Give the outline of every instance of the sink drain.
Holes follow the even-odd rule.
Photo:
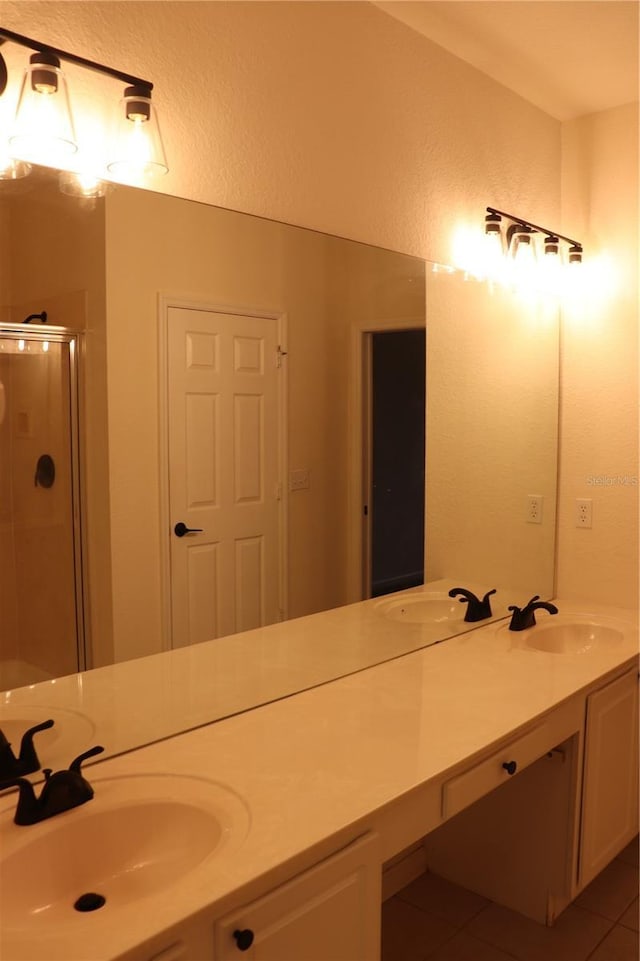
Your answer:
[[[82,895],[78,898],[74,904],[74,909],[80,912],[90,912],[100,909],[106,902],[106,898],[100,894],[90,892]]]

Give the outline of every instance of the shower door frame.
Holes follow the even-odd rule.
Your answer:
[[[83,519],[83,489],[81,481],[81,410],[80,395],[82,343],[83,332],[60,326],[41,325],[37,327],[27,326],[23,323],[0,323],[0,338],[14,340],[32,340],[53,343],[65,343],[69,345],[69,393],[71,504],[73,530],[72,535],[74,563],[74,603],[76,630],[76,648],[78,672],[87,670],[87,647],[88,601],[86,568],[87,556]]]

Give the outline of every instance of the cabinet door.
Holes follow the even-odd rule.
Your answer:
[[[217,923],[215,931],[216,957],[219,961],[241,961],[245,958],[255,961],[376,961],[380,956],[381,868],[377,853],[377,835],[367,835],[263,897],[229,914]]]
[[[582,825],[579,872],[579,886],[583,887],[610,862],[638,831],[638,694],[637,673],[635,669],[588,697],[583,790]]]

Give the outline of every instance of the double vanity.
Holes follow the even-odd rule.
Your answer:
[[[310,663],[339,639],[368,637],[373,648],[407,632],[425,631],[425,648],[407,653],[391,645],[383,662],[176,735],[82,768],[95,793],[91,802],[25,828],[13,824],[16,792],[0,797],[0,953],[4,961],[223,961],[245,957],[278,961],[372,961],[379,956],[381,900],[406,883],[416,862],[544,923],[551,923],[589,881],[628,843],[637,831],[637,733],[638,625],[634,612],[557,601],[557,616],[540,610],[535,627],[511,632],[506,618],[464,628],[442,643],[429,644],[425,617],[458,617],[441,593],[418,590],[247,633],[244,644],[306,638]],[[98,737],[108,748],[110,699],[112,737],[118,738],[127,672],[174,659],[206,659],[217,641],[106,669],[93,717],[75,677],[14,692],[0,714],[0,725],[50,709],[61,732],[68,718],[87,725],[75,746],[82,751]],[[138,688],[138,712],[156,712],[154,691],[149,683]],[[68,687],[56,706],[51,693]],[[56,766],[43,748],[42,764]]]

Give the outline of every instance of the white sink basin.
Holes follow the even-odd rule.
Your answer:
[[[377,610],[386,617],[399,622],[419,624],[436,624],[463,622],[466,610],[466,605],[460,603],[459,599],[450,598],[446,592],[419,592],[417,593],[382,601],[377,606]]]
[[[621,631],[611,627],[594,623],[580,622],[543,625],[537,625],[526,632],[525,642],[528,647],[544,652],[558,654],[586,654],[597,648],[605,646],[610,647],[621,643],[624,636]]]
[[[206,779],[168,775],[148,775],[99,779],[88,770],[87,776],[96,794],[87,804],[32,826],[16,826],[12,821],[17,795],[5,796],[0,818],[0,912],[5,928],[15,928],[79,923],[88,909],[117,923],[118,908],[165,890],[229,847],[239,847],[248,832],[249,818],[245,805],[232,791]]]

